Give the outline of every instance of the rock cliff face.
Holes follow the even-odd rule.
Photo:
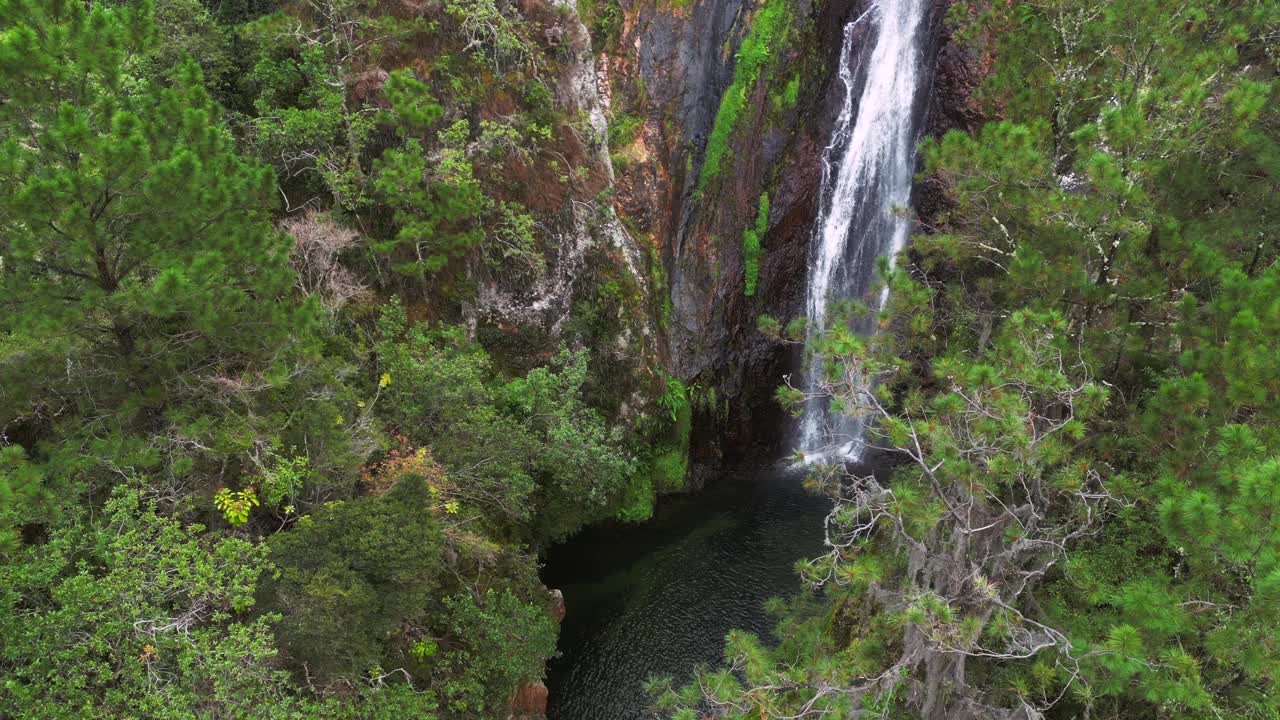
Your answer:
[[[554,257],[548,259],[551,270],[534,285],[515,292],[504,286],[500,278],[492,278],[480,288],[479,305],[487,312],[506,320],[524,323],[545,323],[552,334],[557,335],[571,314],[574,293],[570,290],[591,249],[601,249],[619,265],[618,269],[634,281],[643,296],[651,293],[644,265],[644,253],[613,212],[602,212],[589,192],[610,189],[615,181],[608,140],[607,87],[602,87],[595,66],[590,35],[577,12],[573,0],[552,0],[549,7],[536,0],[530,0],[523,11],[526,16],[551,10],[561,17],[548,31],[548,38],[562,59],[556,84],[557,105],[567,112],[582,116],[589,139],[578,142],[582,165],[591,179],[580,188],[573,188],[560,210],[563,217]],[[654,334],[651,315],[640,312],[624,325],[619,344],[629,346],[632,332],[651,340]],[[531,193],[543,192],[541,188],[529,188]]]
[[[467,274],[477,288],[474,302],[464,313],[471,332],[504,364],[537,363],[554,355],[562,342],[591,347],[593,361],[587,389],[591,402],[613,419],[627,423],[651,411],[662,385],[657,376],[663,342],[658,330],[651,257],[646,239],[627,229],[611,201],[617,179],[612,164],[608,122],[609,90],[604,68],[598,66],[590,34],[573,0],[516,0],[520,15],[537,39],[543,81],[550,90],[559,125],[552,129],[550,147],[535,161],[506,167],[516,199],[529,209],[543,239],[540,272],[518,278],[475,262]],[[486,108],[487,119],[501,120],[516,101],[508,100]]]
[[[990,68],[990,58],[976,57],[965,47],[953,42],[952,29],[943,17],[955,0],[946,0],[938,13],[937,28],[935,32],[935,54],[933,86],[928,101],[926,136],[939,137],[952,130],[975,131],[987,119],[980,110],[975,94]],[[936,178],[927,177],[920,181],[916,190],[915,208],[923,229],[934,227],[938,214],[944,210],[944,194]]]
[[[754,328],[762,313],[784,320],[803,313],[811,232],[821,187],[821,163],[841,94],[834,77],[845,22],[868,9],[868,0],[798,1],[790,4],[790,29],[785,37],[768,48],[772,56],[757,81],[746,88],[746,108],[736,120],[719,180],[698,191],[706,147],[722,96],[734,78],[735,55],[764,4],[750,0],[699,0],[682,7],[649,1],[622,4],[622,25],[611,45],[597,60],[615,119],[626,113],[643,118],[643,126],[628,146],[614,149],[616,177],[614,206],[626,224],[653,246],[667,281],[653,284],[662,304],[659,345],[671,372],[695,389],[694,467],[713,465],[723,452],[763,446],[788,446],[790,422],[771,399],[775,387],[801,364],[800,350],[770,344]],[[930,15],[936,81],[918,111],[929,114],[928,133],[969,126],[978,120],[968,99],[979,77],[975,62],[950,42],[943,18],[950,2],[937,0]],[[754,223],[762,193],[770,199],[754,296],[745,295],[743,229]],[[799,88],[794,98],[785,99],[785,86],[798,77]],[[918,192],[927,207],[929,193]]]
[[[760,76],[742,88],[747,102],[733,125],[716,181],[700,184],[707,148],[723,95],[733,85],[738,52],[768,0],[599,0],[579,6],[572,0],[521,0],[522,14],[541,19],[557,58],[556,105],[581,118],[582,131],[566,141],[565,155],[586,172],[560,196],[544,198],[556,239],[547,258],[547,273],[533,285],[514,286],[482,272],[473,326],[513,342],[559,337],[585,299],[614,317],[611,331],[597,335],[595,351],[613,366],[607,376],[622,379],[613,408],[625,414],[648,410],[655,392],[653,369],[660,364],[691,388],[696,416],[692,444],[694,474],[715,466],[726,451],[790,448],[793,424],[771,398],[785,375],[801,368],[802,350],[770,343],[754,329],[761,314],[784,320],[803,314],[812,231],[821,191],[823,157],[844,90],[836,77],[844,23],[868,11],[873,0],[787,0],[786,31],[771,39]],[[926,134],[939,135],[953,128],[970,129],[982,120],[971,97],[982,76],[983,63],[952,42],[944,18],[952,0],[935,0],[930,14],[932,73],[917,112],[927,115]],[[762,194],[769,198],[754,293],[748,296],[742,232],[755,223]],[[925,225],[942,210],[939,190],[927,179],[916,188],[915,205]],[[590,298],[602,274],[617,278],[624,289],[620,297]],[[872,34],[859,29],[853,51],[858,53]],[[549,183],[529,177],[530,195]]]

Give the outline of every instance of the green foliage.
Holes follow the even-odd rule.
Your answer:
[[[301,189],[327,192],[341,208],[356,209],[366,203],[366,173],[359,158],[369,145],[374,126],[371,115],[349,111],[345,91],[339,79],[340,70],[325,47],[314,45],[290,49],[263,39],[266,47],[245,80],[258,91],[254,105],[257,115],[252,121],[248,147],[254,155],[273,165],[281,177],[305,181]]]
[[[0,10],[0,184],[0,555],[0,716],[43,718],[473,718],[499,715],[517,685],[537,679],[555,647],[555,631],[529,550],[592,522],[652,504],[652,475],[638,471],[621,434],[586,402],[587,354],[564,351],[507,374],[457,328],[409,324],[398,306],[375,328],[366,299],[409,283],[385,270],[433,280],[416,312],[453,318],[436,290],[477,271],[525,282],[544,276],[548,248],[516,178],[539,177],[539,149],[563,130],[547,72],[559,63],[515,6],[486,0],[450,0],[409,16],[369,0],[337,0],[319,5],[258,0],[10,1]],[[314,207],[345,230],[319,273],[349,283],[357,300],[320,313],[301,219]],[[601,306],[640,302],[634,278],[601,287]]]
[[[666,415],[670,423],[660,431],[641,471],[637,475],[644,487],[659,493],[678,491],[684,488],[687,475],[693,407],[697,392],[696,386],[692,388],[677,378],[664,374],[665,391],[657,399],[658,406]],[[645,519],[651,514],[651,507],[646,507],[643,517],[627,519]]]
[[[609,134],[608,139],[610,148],[615,150],[623,148],[633,143],[644,126],[645,120],[644,116],[623,113],[614,115],[609,121]]]
[[[622,27],[623,9],[618,0],[583,0],[577,4],[579,14],[590,33],[593,47],[598,51],[614,50]]]
[[[991,121],[972,133],[954,131],[922,148],[927,170],[948,192],[935,234],[916,236],[908,268],[882,273],[891,293],[874,338],[835,330],[810,349],[833,359],[819,383],[842,410],[875,418],[871,433],[909,458],[887,481],[818,468],[810,485],[835,498],[836,550],[801,566],[807,582],[825,587],[829,614],[812,626],[822,640],[801,658],[767,655],[731,638],[732,657],[746,669],[736,685],[707,674],[707,694],[730,692],[738,708],[773,716],[827,710],[807,687],[857,687],[865,677],[880,677],[863,706],[878,713],[920,714],[919,694],[937,691],[934,712],[1038,712],[1048,718],[1273,717],[1277,654],[1266,639],[1277,633],[1277,438],[1280,287],[1273,236],[1277,211],[1271,180],[1280,172],[1274,52],[1267,41],[1280,16],[1265,4],[1070,1],[1047,5],[984,3],[954,6],[951,21],[990,74],[978,96]],[[804,339],[770,317],[758,320],[761,332],[782,342]],[[936,576],[918,565],[921,556],[950,557]],[[797,409],[805,393],[783,386],[777,399]],[[1036,653],[1017,643],[1042,632],[1047,645]],[[999,557],[1026,557],[1011,575]],[[962,584],[941,576],[963,565]],[[912,658],[910,646],[923,640],[928,649]],[[945,669],[964,667],[964,682]]]
[[[678,422],[681,416],[688,413],[690,409],[688,390],[683,382],[672,376],[665,376],[666,389],[658,399],[658,406],[668,413],[672,422]]]
[[[385,495],[335,503],[301,520],[293,530],[273,535],[270,544],[273,561],[280,571],[269,587],[270,604],[284,615],[278,630],[281,644],[296,669],[304,666],[325,684],[340,678],[357,680],[376,666],[397,667],[396,636],[406,630],[405,624],[425,617],[443,572],[443,530],[431,513],[432,497],[422,477],[407,476]]]
[[[104,492],[123,477],[162,475],[176,502],[204,492],[203,508],[216,485],[193,488],[208,473],[236,478],[257,442],[281,441],[310,420],[310,402],[294,403],[290,381],[316,388],[314,306],[296,301],[287,252],[290,242],[269,224],[277,198],[270,171],[241,159],[195,64],[187,61],[169,81],[127,74],[149,55],[155,32],[144,6],[91,8],[79,3],[18,3],[6,11],[0,82],[15,104],[0,112],[0,132],[10,149],[0,167],[0,179],[8,189],[0,217],[4,226],[0,371],[0,426],[22,429],[29,468],[16,476],[29,523],[46,523],[52,515],[29,509],[46,503],[30,482],[36,473],[68,503],[82,490]],[[314,439],[338,452],[347,439],[319,432]],[[31,45],[43,33],[50,41]]]
[[[428,445],[458,483],[461,497],[496,519],[524,524],[539,538],[563,537],[588,521],[611,514],[634,472],[634,461],[622,450],[621,436],[581,400],[587,369],[586,353],[561,352],[551,367],[534,368],[524,377],[505,382],[497,376],[484,349],[467,341],[461,328],[406,327],[403,310],[393,304],[383,316],[379,352],[383,366],[397,380],[384,392],[388,402],[383,407],[386,417],[419,444]]]
[[[233,26],[253,20],[277,10],[279,6],[279,0],[218,0],[213,10],[218,20],[229,26]]]
[[[639,522],[650,519],[653,514],[655,495],[654,481],[648,472],[642,470],[635,473],[630,480],[623,496],[621,508],[618,512],[618,519],[628,522]],[[653,475],[659,475],[658,461],[656,458],[653,462]]]
[[[526,156],[529,144],[548,140],[546,129],[535,125],[518,130],[512,126],[486,121],[481,123],[476,137],[469,122],[461,119],[438,133],[438,147],[430,154],[417,138],[409,138],[400,149],[388,149],[374,165],[373,196],[391,211],[396,233],[389,239],[373,241],[373,248],[389,257],[398,273],[416,276],[438,272],[476,248],[483,247],[485,259],[492,269],[527,277],[539,277],[546,267],[536,240],[534,220],[518,202],[497,200],[487,193],[476,171],[478,158],[473,155],[485,148],[490,154]],[[401,128],[433,122],[441,109],[425,94],[425,85],[398,73],[387,84]]]
[[[1063,327],[1124,404],[1112,410],[1104,432],[1080,435],[1110,464],[1112,491],[1122,491],[1152,523],[1132,521],[1082,548],[1067,580],[1050,586],[1061,598],[1053,616],[1071,626],[1076,643],[1110,651],[1087,665],[1084,687],[1062,712],[1114,702],[1106,717],[1147,717],[1156,703],[1189,717],[1215,713],[1244,716],[1275,712],[1267,696],[1274,654],[1257,646],[1258,633],[1267,634],[1265,578],[1273,563],[1270,518],[1272,419],[1276,410],[1275,388],[1262,379],[1275,371],[1274,303],[1279,296],[1271,247],[1256,241],[1273,227],[1274,196],[1255,181],[1280,171],[1274,133],[1280,118],[1259,100],[1275,96],[1276,84],[1256,79],[1254,63],[1275,67],[1261,36],[1280,19],[1274,8],[1205,2],[1178,8],[1136,0],[1110,5],[1082,2],[1051,8],[990,8],[961,22],[973,43],[997,53],[996,71],[983,89],[985,101],[1006,106],[1006,120],[985,126],[976,138],[955,132],[925,149],[929,168],[955,183],[947,233],[925,244],[926,261],[960,274],[991,260],[1004,272],[973,275],[947,304],[1054,307],[1064,314]],[[1105,563],[1131,565],[1127,575],[1104,572]],[[1090,23],[1075,23],[1076,13],[1089,13]],[[974,342],[956,327],[953,339]]]
[[[651,460],[651,466],[653,479],[652,484],[655,488],[664,491],[680,490],[684,488],[688,470],[688,452],[687,437],[683,445],[667,449],[659,449]]]
[[[804,342],[806,331],[806,325],[805,318],[801,317],[794,318],[784,327],[778,319],[766,314],[757,316],[756,330],[766,337],[776,342]]]
[[[262,500],[270,507],[278,506],[287,499],[297,496],[304,486],[309,472],[309,459],[305,456],[284,457],[272,456],[272,463],[258,479],[262,490]]]
[[[758,280],[760,258],[762,251],[761,243],[767,231],[768,226],[769,200],[767,192],[760,196],[755,225],[744,230],[743,239],[744,294],[749,297],[754,296]]]
[[[441,694],[450,710],[464,717],[495,716],[507,710],[511,691],[521,683],[541,678],[547,658],[555,653],[557,634],[556,624],[545,608],[521,601],[508,590],[497,591],[491,589],[481,595],[463,594],[446,599],[449,633],[459,646],[439,660],[441,670],[453,676]]]
[[[20,529],[25,525],[49,524],[61,515],[60,501],[66,491],[58,492],[46,484],[45,472],[39,465],[29,462],[26,451],[20,446],[0,446],[0,556],[16,550],[20,542]]]
[[[380,202],[392,209],[398,229],[393,239],[374,243],[374,248],[397,259],[393,267],[401,273],[413,275],[440,271],[451,260],[478,246],[484,235],[477,222],[487,209],[487,199],[474,176],[473,167],[462,150],[470,131],[464,120],[439,135],[444,148],[438,162],[430,163],[421,143],[415,139],[408,140],[403,150],[387,150],[375,168],[374,191]]]
[[[784,89],[781,97],[780,108],[788,110],[795,108],[799,98],[800,82],[800,76],[797,74],[790,79]]]
[[[194,63],[185,64],[169,88],[149,82],[131,93],[120,71],[130,57],[143,53],[152,28],[143,12],[126,8],[85,10],[79,3],[18,3],[5,14],[5,45],[0,50],[0,84],[11,101],[0,115],[5,147],[0,179],[7,189],[3,206],[5,273],[0,277],[7,313],[6,329],[21,329],[34,337],[71,336],[128,360],[158,354],[152,373],[157,386],[209,352],[236,358],[241,366],[262,359],[262,348],[275,348],[296,320],[281,301],[291,285],[286,242],[266,222],[276,200],[270,172],[239,159]],[[199,334],[177,344],[173,337],[191,327]],[[51,34],[52,42],[38,44],[36,27]]]
[[[785,43],[791,17],[788,0],[766,0],[753,16],[750,28],[737,53],[733,81],[722,97],[708,139],[697,187],[699,195],[720,177],[730,152],[730,141],[743,111],[747,108],[748,94],[755,91],[757,82],[769,61],[780,53]]]
[[[516,380],[507,386],[507,398],[539,443],[537,473],[541,480],[538,496],[540,523],[550,527],[546,531],[552,538],[567,534],[614,504],[635,470],[635,461],[623,450],[620,429],[610,429],[597,412],[587,407],[581,399],[581,389],[586,379],[587,363],[585,352],[573,353],[563,351],[555,360],[558,373],[544,367],[533,370],[522,380]]]
[[[447,13],[456,22],[458,31],[468,39],[468,50],[483,56],[494,66],[500,68],[505,64],[521,66],[530,61],[532,46],[526,36],[523,19],[513,6],[501,5],[493,0],[444,0],[443,4]]]
[[[257,495],[251,487],[240,491],[233,491],[227,488],[222,488],[214,495],[214,506],[221,512],[228,523],[234,526],[242,525],[248,521],[249,515],[253,508],[260,505]]]
[[[382,121],[392,123],[401,134],[415,134],[428,131],[443,115],[443,107],[433,98],[427,85],[416,78],[411,71],[401,70],[389,74],[383,89],[391,108],[383,114]]]
[[[189,56],[199,64],[206,81],[211,88],[217,88],[227,81],[234,68],[234,63],[231,34],[226,26],[218,21],[216,13],[200,0],[153,0],[153,16],[156,27],[156,42],[148,63],[154,67],[146,74],[155,74],[162,77],[181,67],[185,58]]]
[[[287,718],[291,702],[280,696],[286,678],[271,666],[275,656],[268,616],[253,620],[245,614],[252,607],[256,577],[268,568],[265,549],[242,539],[205,538],[199,526],[186,527],[162,516],[132,487],[117,488],[97,522],[71,524],[55,532],[44,545],[28,548],[0,567],[0,631],[7,640],[0,646],[0,667],[6,680],[0,688],[0,715],[33,718],[128,717],[189,718],[191,708],[245,718]]]

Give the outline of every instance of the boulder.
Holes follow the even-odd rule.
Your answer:
[[[548,689],[542,682],[525,684],[516,690],[511,703],[511,712],[507,720],[545,720],[548,701]]]
[[[557,623],[561,623],[567,614],[567,610],[563,594],[559,589],[554,589],[549,591],[549,595],[551,599],[551,610],[553,618]]]

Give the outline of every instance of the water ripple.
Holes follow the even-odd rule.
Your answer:
[[[665,674],[687,681],[696,665],[722,661],[724,637],[731,628],[743,628],[767,637],[772,623],[762,607],[767,597],[795,593],[800,587],[793,569],[796,560],[820,553],[822,520],[827,503],[801,489],[802,475],[784,469],[763,468],[731,473],[700,494],[662,499],[656,518],[642,525],[602,527],[586,531],[549,551],[544,577],[548,585],[564,591],[568,614],[561,630],[560,657],[551,664],[547,683],[550,690],[549,720],[628,720],[645,718],[648,702],[640,683],[651,674]]]

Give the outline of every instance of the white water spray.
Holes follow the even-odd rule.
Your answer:
[[[845,87],[844,102],[823,160],[822,200],[811,246],[807,306],[807,323],[809,343],[826,331],[830,304],[841,299],[864,299],[874,277],[877,257],[888,256],[890,264],[903,248],[910,233],[910,221],[901,210],[909,206],[915,159],[916,131],[914,113],[922,72],[923,20],[930,0],[878,0],[865,14],[845,26],[838,74]],[[862,455],[862,421],[844,414],[830,412],[826,401],[818,399],[807,402],[801,425],[800,448],[807,460],[856,460]],[[866,21],[875,25],[875,44],[865,62],[865,78],[856,105],[853,41],[857,27]],[[823,374],[822,358],[812,358],[807,372],[810,390]],[[884,305],[889,290],[884,288],[872,308]],[[874,325],[855,328],[862,333],[874,332]]]

